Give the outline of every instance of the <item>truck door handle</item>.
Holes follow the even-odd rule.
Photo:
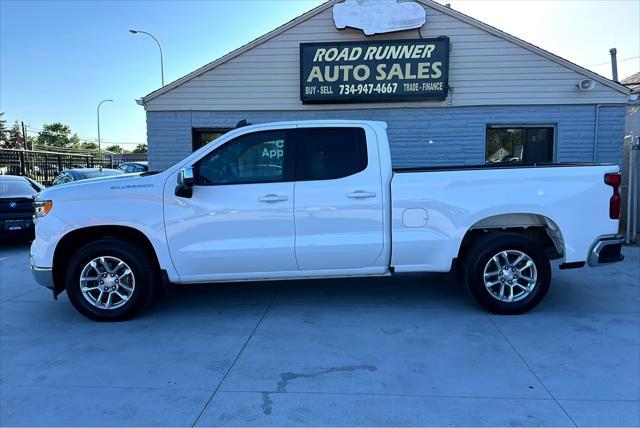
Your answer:
[[[360,190],[352,192],[345,195],[349,198],[358,199],[371,198],[376,196],[376,192],[369,192]]]
[[[287,201],[288,197],[284,195],[270,194],[268,194],[263,196],[258,199],[261,202],[269,203]]]

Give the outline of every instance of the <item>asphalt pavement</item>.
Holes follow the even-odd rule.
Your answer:
[[[385,278],[249,283],[183,287],[135,320],[119,323],[96,323],[83,318],[70,305],[64,293],[54,302],[50,291],[34,283],[28,268],[28,244],[0,246],[0,425],[134,425],[243,425],[469,425],[640,426],[640,248],[625,247],[626,261],[611,266],[554,272],[552,287],[544,302],[531,313],[518,316],[492,316],[476,305],[461,287],[442,275],[414,275]]]

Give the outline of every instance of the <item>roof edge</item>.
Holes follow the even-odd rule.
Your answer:
[[[434,0],[413,0],[429,7],[510,42],[588,77],[610,88],[626,95],[630,94],[631,90],[620,83],[616,82],[541,48],[463,13],[441,4]],[[201,67],[148,94],[141,98],[143,105],[161,95],[195,78],[261,44],[281,34],[285,31],[317,15],[340,0],[327,0],[327,1],[303,14],[213,61],[208,63]]]
[[[432,7],[440,12],[460,20],[496,36],[504,39],[532,52],[542,56],[565,67],[569,68],[581,74],[584,74],[608,87],[624,94],[629,95],[630,91],[623,85],[598,74],[548,51],[481,21],[463,13],[441,4],[433,0],[414,0],[428,7]]]
[[[327,1],[261,36],[235,49],[221,57],[208,63],[192,72],[185,75],[162,87],[148,94],[141,98],[143,104],[169,91],[194,78],[199,76],[224,63],[261,44],[267,41],[289,29],[309,19],[322,12],[334,4],[338,0],[327,0]]]

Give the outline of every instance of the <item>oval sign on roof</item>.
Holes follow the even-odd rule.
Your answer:
[[[348,27],[360,29],[367,35],[371,35],[420,28],[426,23],[426,11],[420,4],[410,1],[400,3],[396,0],[346,0],[333,6],[333,17],[336,28],[341,29]]]

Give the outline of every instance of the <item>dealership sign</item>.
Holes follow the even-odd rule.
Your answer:
[[[444,100],[448,93],[449,41],[447,37],[426,39],[392,40],[365,42],[307,43],[300,44],[300,95],[303,103],[326,103],[355,102]]]

